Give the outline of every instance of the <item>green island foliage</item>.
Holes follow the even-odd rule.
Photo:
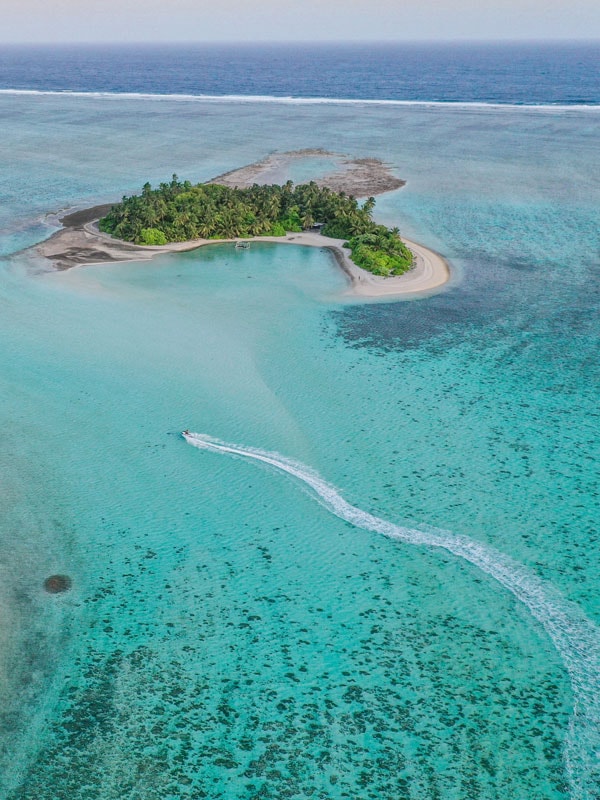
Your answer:
[[[283,236],[288,232],[300,232],[320,222],[324,235],[345,240],[352,253],[352,260],[361,267],[377,275],[387,276],[403,274],[413,265],[413,255],[401,240],[397,228],[388,228],[373,221],[374,198],[370,198],[360,205],[354,197],[319,186],[314,182],[295,186],[290,180],[284,185],[255,185],[245,189],[232,188],[216,184],[192,184],[187,181],[181,183],[175,174],[170,183],[163,183],[155,190],[146,182],[141,194],[123,198],[99,223],[100,230],[123,240],[143,245],[159,245],[202,238],[211,239],[264,236]]]

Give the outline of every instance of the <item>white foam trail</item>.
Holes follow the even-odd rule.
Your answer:
[[[443,101],[342,98],[254,95],[163,94],[157,93],[115,92],[100,91],[38,90],[5,88],[0,90],[0,95],[23,96],[50,96],[157,101],[245,103],[259,103],[305,105],[363,105],[436,108],[452,108],[456,109],[553,112],[578,111],[600,111],[600,104],[520,104],[473,101]]]
[[[573,693],[573,710],[564,746],[565,770],[573,800],[598,800],[600,796],[600,628],[585,616],[577,605],[567,600],[550,584],[540,579],[522,565],[492,547],[443,530],[423,531],[393,524],[349,504],[334,488],[305,466],[274,453],[228,444],[203,434],[187,433],[183,435],[188,443],[198,448],[256,460],[293,476],[309,487],[328,510],[357,527],[377,532],[387,537],[416,545],[441,548],[471,563],[496,580],[524,604],[549,635],[569,674]]]

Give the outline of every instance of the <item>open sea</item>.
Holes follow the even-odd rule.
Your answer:
[[[600,409],[600,235],[600,44],[535,45],[251,46],[100,48],[1,47],[0,61],[0,799],[9,800],[594,800],[600,799]],[[451,284],[429,298],[391,303],[361,303],[342,298],[346,280],[326,251],[263,243],[244,251],[217,245],[144,263],[112,264],[52,273],[25,249],[56,231],[51,213],[110,201],[172,176],[199,182],[277,152],[308,148],[382,158],[407,184],[377,199],[376,218],[446,255],[454,269]],[[49,595],[42,586],[52,573],[70,576],[71,591]],[[199,433],[186,443],[179,434],[184,427]]]

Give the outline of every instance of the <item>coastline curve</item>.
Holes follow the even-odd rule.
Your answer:
[[[377,276],[357,266],[350,258],[350,250],[344,246],[344,240],[327,237],[319,233],[301,232],[279,237],[265,236],[245,238],[241,240],[316,247],[329,250],[351,284],[342,296],[362,300],[397,300],[424,296],[444,286],[451,278],[450,266],[443,256],[417,242],[402,238],[415,257],[415,263],[412,269],[402,275],[389,277]],[[62,271],[77,266],[135,261],[146,261],[165,253],[187,252],[209,245],[239,242],[240,238],[222,239],[200,239],[157,246],[136,245],[113,237],[99,230],[98,221],[110,206],[96,206],[92,208],[73,212],[62,217],[63,228],[33,248],[36,254],[50,261],[55,269]]]

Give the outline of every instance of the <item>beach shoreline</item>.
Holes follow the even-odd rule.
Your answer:
[[[98,225],[101,211],[106,213],[107,206],[97,206],[65,215],[61,220],[64,227],[46,240],[34,247],[35,253],[50,261],[57,270],[61,271],[78,266],[106,263],[143,262],[168,253],[188,252],[208,245],[233,244],[240,242],[262,242],[316,247],[330,251],[351,284],[343,294],[349,298],[375,299],[382,298],[390,299],[424,295],[440,288],[448,282],[451,276],[449,265],[441,255],[418,243],[402,238],[414,255],[414,266],[403,275],[387,277],[377,276],[357,266],[351,259],[350,250],[344,246],[344,240],[331,238],[315,232],[289,233],[282,237],[266,236],[223,239],[200,239],[157,246],[138,245],[115,238],[99,230]]]

